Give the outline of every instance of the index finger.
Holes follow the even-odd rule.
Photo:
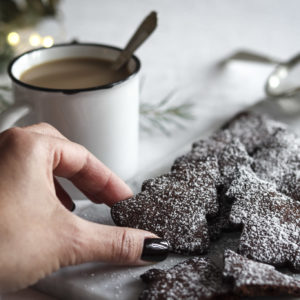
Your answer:
[[[52,163],[50,172],[57,176],[64,177],[68,179],[88,197],[88,198],[97,203],[101,203],[103,202],[110,206],[117,202],[128,198],[132,196],[132,192],[128,185],[108,168],[91,153],[87,149],[80,145],[67,140],[51,137],[47,137],[51,151]]]

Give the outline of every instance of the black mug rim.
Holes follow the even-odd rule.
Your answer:
[[[108,84],[91,87],[87,88],[69,89],[58,89],[41,87],[32,85],[24,82],[16,78],[12,73],[12,67],[17,60],[26,55],[33,52],[38,51],[44,51],[48,50],[52,48],[64,47],[73,46],[85,46],[100,47],[119,51],[123,51],[121,48],[105,44],[91,43],[71,42],[73,43],[66,43],[56,44],[50,48],[43,47],[30,50],[23,53],[15,57],[9,64],[7,70],[8,74],[12,81],[22,86],[35,90],[49,92],[53,92],[57,93],[58,92],[66,94],[73,94],[81,92],[101,90],[104,89],[109,89],[126,81],[138,73],[141,67],[141,63],[138,57],[132,54],[132,57],[136,63],[136,67],[134,72],[130,73],[126,78]]]

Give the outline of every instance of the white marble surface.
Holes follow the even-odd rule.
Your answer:
[[[166,163],[165,158],[174,155],[176,149],[183,149],[185,145],[194,139],[207,134],[236,112],[262,100],[264,96],[263,86],[265,78],[272,70],[271,66],[252,65],[245,63],[233,63],[221,70],[216,66],[220,60],[240,48],[251,49],[283,59],[287,59],[300,50],[300,21],[299,16],[300,2],[296,0],[246,0],[242,1],[234,0],[162,0],[109,0],[64,0],[61,5],[67,41],[76,38],[82,41],[95,42],[123,46],[139,22],[150,10],[158,11],[159,23],[158,28],[149,41],[138,50],[137,54],[142,61],[142,73],[145,81],[141,95],[142,101],[154,103],[172,91],[176,91],[174,100],[179,102],[187,100],[195,102],[194,113],[197,119],[187,125],[185,130],[174,130],[170,138],[160,134],[151,135],[141,134],[140,149],[140,170],[154,169]],[[88,294],[88,285],[84,277],[76,286]],[[58,287],[66,292],[64,299],[70,299],[71,291],[66,284]],[[291,121],[297,124],[300,117],[297,110]],[[35,296],[30,299],[45,299]],[[16,299],[27,299],[15,295]],[[290,114],[285,118],[290,121]],[[109,299],[117,299],[116,296]],[[124,299],[119,295],[119,299]]]

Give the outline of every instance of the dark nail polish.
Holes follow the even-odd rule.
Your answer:
[[[74,202],[73,201],[73,205],[71,209],[72,213],[76,208],[76,206]]]
[[[146,261],[157,262],[162,261],[167,258],[169,251],[169,243],[165,240],[157,238],[147,238],[144,240],[144,244],[143,251],[141,257],[142,260]]]

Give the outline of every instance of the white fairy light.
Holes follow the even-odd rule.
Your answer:
[[[16,32],[10,32],[7,36],[7,41],[9,45],[14,46],[18,45],[20,41],[20,37],[18,33]]]
[[[29,42],[31,46],[36,47],[40,45],[41,43],[41,38],[39,34],[35,33],[33,34],[31,34],[29,38]]]
[[[49,48],[49,47],[53,46],[54,42],[54,41],[53,37],[49,36],[45,36],[43,39],[42,44],[45,48]]]

